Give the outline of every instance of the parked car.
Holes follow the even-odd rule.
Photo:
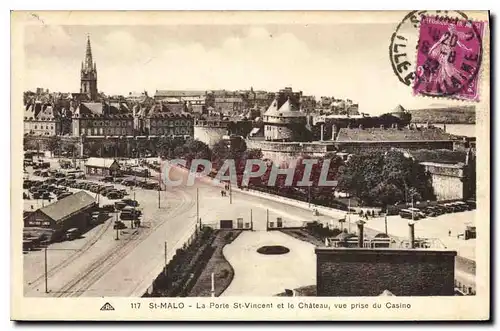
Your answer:
[[[105,182],[109,183],[113,182],[113,177],[111,176],[107,176],[103,178],[102,181]]]
[[[107,212],[115,212],[115,205],[111,204],[107,204],[100,207],[101,212],[102,211]]]
[[[135,200],[127,198],[121,200],[129,206],[134,207],[140,206],[139,205],[139,203]]]
[[[116,210],[121,210],[128,205],[122,201],[116,201],[114,205]]]
[[[100,186],[98,189],[98,193],[103,194],[104,191],[113,189],[115,188],[111,185],[107,185],[105,186]]]
[[[106,197],[111,200],[121,199],[119,198],[121,198],[121,194],[120,196],[119,192],[109,192]]]

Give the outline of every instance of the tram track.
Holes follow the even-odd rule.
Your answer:
[[[101,239],[104,234],[110,227],[113,222],[112,220],[108,219],[103,225],[92,239],[87,242],[79,249],[75,249],[75,252],[48,270],[47,275],[48,278],[53,276],[62,269],[66,267],[75,261],[75,259],[79,257],[89,250],[97,241]],[[31,290],[36,288],[45,280],[45,275],[43,274],[28,283],[26,289]],[[52,249],[48,249],[49,251]]]
[[[148,237],[165,224],[165,220],[168,218],[176,217],[193,207],[195,203],[189,194],[178,190],[182,202],[176,206],[168,215],[163,216],[164,220],[153,225],[153,226],[140,234],[137,229],[135,233],[131,234],[128,239],[123,241],[108,254],[102,256],[95,261],[81,274],[66,284],[56,292],[56,297],[80,296],[111,269],[115,265],[123,258],[127,255],[141,243],[145,241]]]

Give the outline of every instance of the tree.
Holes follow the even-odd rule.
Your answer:
[[[54,152],[56,152],[60,150],[61,146],[61,140],[59,136],[54,136],[50,137],[48,142],[47,145],[47,149],[51,152],[51,156],[54,156]]]
[[[403,153],[396,151],[384,152],[368,152],[352,156],[348,163],[344,166],[340,168],[340,173],[338,185],[338,189],[360,198],[367,206],[372,204],[384,206],[406,200],[410,201],[412,196],[414,201],[425,200],[434,200],[435,198],[429,175],[419,163],[411,158],[405,157]]]

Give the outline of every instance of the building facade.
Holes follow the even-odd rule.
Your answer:
[[[24,127],[24,135],[45,136],[54,136],[62,133],[62,120],[60,114],[55,110],[53,105],[49,104],[42,104],[41,102],[37,102],[25,106],[23,123]]]
[[[72,122],[73,129],[72,132],[74,136],[79,136],[83,135],[92,136],[129,136],[134,134],[134,120],[132,113],[122,108],[123,109],[118,108],[114,105],[103,102],[101,103],[81,103],[73,115]]]

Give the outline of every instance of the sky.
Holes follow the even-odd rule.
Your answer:
[[[391,24],[332,24],[310,25],[295,24],[279,25],[191,25],[147,26],[92,26],[30,25],[25,28],[25,90],[33,90],[37,87],[47,88],[51,91],[79,92],[81,63],[84,59],[87,35],[90,36],[93,58],[97,64],[98,78],[98,90],[111,95],[126,95],[130,92],[148,91],[151,96],[158,89],[226,90],[247,89],[274,91],[287,87],[303,91],[304,95],[329,96],[353,100],[359,104],[362,113],[380,114],[391,110],[399,104],[408,109],[447,105],[447,101],[412,96],[411,88],[401,83],[391,69],[389,54],[390,37],[397,23]]]

